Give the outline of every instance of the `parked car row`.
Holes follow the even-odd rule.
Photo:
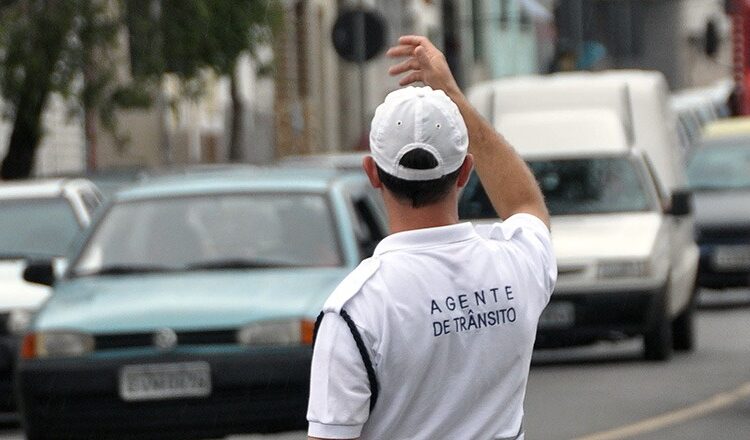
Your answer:
[[[25,282],[22,275],[27,259],[44,258],[58,265],[67,253],[69,246],[90,223],[94,213],[101,202],[100,194],[94,185],[84,179],[59,179],[7,184],[0,185],[0,413],[13,411],[15,407],[12,379],[14,374],[16,354],[20,337],[30,325],[33,315],[50,293],[47,287]]]
[[[677,130],[684,159],[687,160],[700,145],[705,126],[717,120],[727,118],[731,114],[730,104],[731,96],[734,89],[734,81],[727,79],[718,82],[710,86],[681,90],[673,94],[670,98],[670,105],[677,117]]]

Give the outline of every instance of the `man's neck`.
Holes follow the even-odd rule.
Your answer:
[[[407,202],[400,201],[386,195],[383,196],[388,214],[390,230],[393,233],[419,229],[452,225],[458,223],[458,217],[457,206],[455,197],[449,197],[437,203],[418,208],[414,208]]]

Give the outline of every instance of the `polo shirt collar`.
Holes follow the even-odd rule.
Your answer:
[[[450,225],[436,227],[404,231],[392,234],[382,239],[375,249],[374,255],[380,255],[386,252],[414,248],[425,247],[471,240],[479,237],[472,224],[467,222]]]

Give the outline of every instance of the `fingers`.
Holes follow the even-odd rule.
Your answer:
[[[416,70],[418,71],[413,71],[408,75],[402,78],[399,82],[399,86],[406,86],[412,84],[416,82],[423,82],[423,74],[421,70]]]
[[[393,76],[401,74],[411,70],[420,70],[420,64],[418,60],[414,58],[410,58],[389,68],[389,74]]]
[[[416,48],[421,47],[426,49],[435,48],[426,37],[409,35],[400,37],[396,46],[392,47],[387,51],[386,55],[390,57],[397,57],[412,56]]]
[[[387,57],[395,58],[408,56],[412,56],[414,52],[415,47],[408,45],[399,45],[390,48],[386,53]]]
[[[387,57],[396,58],[409,57],[409,59],[403,61],[393,66],[389,69],[389,74],[393,76],[399,75],[403,73],[411,72],[403,78],[398,82],[402,86],[408,85],[418,82],[424,82],[424,68],[429,70],[431,63],[428,52],[434,49],[432,43],[425,37],[421,36],[407,35],[399,38],[398,45],[390,48],[386,53]]]
[[[423,36],[408,35],[406,36],[401,36],[398,41],[399,45],[418,46],[422,45],[427,46],[431,46],[430,42],[427,38]]]

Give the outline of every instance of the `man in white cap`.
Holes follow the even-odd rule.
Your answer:
[[[424,37],[406,36],[387,55],[407,58],[389,70],[392,75],[408,73],[400,82],[402,87],[420,81],[429,87],[408,87],[391,93],[375,113],[370,134],[371,155],[362,163],[372,185],[382,191],[392,232],[377,247],[372,257],[367,259],[345,279],[326,302],[319,324],[312,363],[308,434],[310,439],[445,440],[523,439],[523,403],[538,319],[550,296],[556,279],[556,266],[550,242],[548,214],[541,193],[530,170],[503,138],[470,106],[456,84],[442,53]],[[466,184],[474,164],[488,196],[503,222],[484,227],[459,222],[457,208],[459,190]]]

